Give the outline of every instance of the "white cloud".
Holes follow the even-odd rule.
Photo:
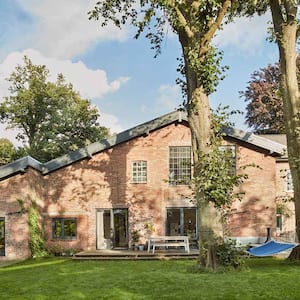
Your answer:
[[[179,106],[182,102],[182,96],[180,88],[178,85],[161,85],[159,89],[159,94],[158,103],[170,111],[173,110]]]
[[[93,70],[88,68],[82,61],[72,63],[70,60],[62,60],[46,57],[37,51],[32,49],[28,49],[21,52],[13,52],[8,55],[0,65],[0,101],[9,94],[8,88],[10,84],[4,79],[8,78],[18,64],[23,64],[23,58],[25,54],[31,59],[34,64],[42,65],[46,65],[50,72],[52,77],[49,78],[50,81],[55,81],[58,73],[62,73],[65,77],[67,82],[69,82],[73,84],[75,90],[79,91],[82,97],[97,100],[103,97],[105,94],[115,92],[121,88],[121,86],[127,82],[129,78],[124,76],[109,82],[105,71],[100,69]],[[110,128],[111,133],[120,132],[122,129],[117,118],[115,116],[101,112],[99,121],[101,125]],[[17,134],[16,130],[5,129],[5,125],[1,124],[0,127],[0,136],[9,138],[15,145],[20,145],[15,138]]]
[[[100,112],[99,124],[102,126],[104,126],[110,129],[110,133],[112,134],[121,132],[123,129],[121,125],[120,126],[119,121],[117,117],[113,115],[105,113],[101,111]]]
[[[62,73],[65,77],[67,82],[69,82],[73,84],[75,90],[79,91],[82,97],[90,99],[98,99],[102,97],[107,93],[114,92],[120,89],[121,85],[126,83],[129,78],[124,76],[117,79],[111,82],[109,82],[105,71],[100,69],[93,70],[88,68],[83,62],[73,62],[69,60],[62,60],[46,57],[37,51],[32,49],[28,49],[21,52],[16,52],[10,53],[0,65],[0,97],[7,96],[9,83],[4,79],[7,78],[15,68],[17,64],[23,64],[23,58],[25,54],[31,59],[34,64],[45,65],[49,70],[51,74],[50,80],[55,81],[58,73]]]
[[[115,40],[122,41],[126,39],[128,34],[126,28],[121,30],[111,24],[106,27],[101,27],[101,23],[88,19],[88,11],[94,7],[96,1],[92,0],[37,0],[18,0],[19,5],[32,17],[34,24],[34,31],[30,35],[21,37],[23,43],[27,48],[29,43],[34,48],[46,55],[59,58],[70,58],[80,54],[90,47],[101,41]]]
[[[268,22],[271,18],[270,13],[266,13],[265,15],[261,16],[255,16],[251,18],[242,17],[240,18],[236,18],[234,22],[224,25],[224,29],[218,33],[214,40],[217,45],[221,47],[225,47],[232,46],[244,52],[251,54],[255,54],[255,52],[259,51],[267,36],[267,28],[269,27]]]

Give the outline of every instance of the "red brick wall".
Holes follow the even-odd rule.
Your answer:
[[[36,171],[30,168],[28,168],[25,173],[16,175],[0,182],[0,217],[5,217],[5,256],[0,256],[0,260],[11,259],[20,259],[30,257],[29,242],[28,216],[27,212],[31,201],[35,200],[39,206],[42,203],[38,199],[42,199],[41,191],[43,187],[41,180],[41,175]],[[20,200],[23,204],[25,211],[22,211],[19,202]]]
[[[237,160],[238,168],[245,165],[253,163],[257,165],[257,167],[248,167],[242,172],[247,174],[249,178],[239,187],[238,191],[244,193],[243,200],[241,201],[236,201],[232,207],[230,220],[231,234],[233,236],[250,237],[266,237],[267,227],[271,227],[273,235],[276,230],[276,214],[275,210],[276,188],[276,162],[275,158],[270,156],[265,153],[257,151],[256,150],[240,146],[238,148],[238,156]]]
[[[169,146],[191,146],[189,128],[182,124],[174,124],[163,128],[147,135],[127,142],[86,159],[51,173],[43,177],[31,170],[23,175],[18,175],[0,182],[0,191],[4,201],[0,207],[0,217],[9,210],[14,210],[9,206],[16,206],[16,199],[20,197],[26,199],[34,195],[41,200],[40,205],[46,231],[51,243],[51,217],[78,217],[78,237],[76,241],[60,241],[65,247],[77,247],[85,249],[96,249],[96,209],[113,208],[128,208],[129,218],[129,232],[136,228],[143,229],[144,222],[151,221],[155,224],[155,234],[165,234],[166,207],[190,207],[195,205],[191,202],[191,190],[186,186],[170,186],[167,181],[169,174]],[[262,169],[250,168],[246,170],[249,176],[249,180],[241,186],[240,190],[246,193],[243,201],[234,204],[230,221],[231,236],[265,236],[266,227],[274,227],[275,217],[275,206],[274,202],[276,190],[275,165],[275,159],[257,150],[238,146],[238,166],[250,163],[257,163]],[[147,160],[147,184],[135,184],[131,182],[132,160]],[[24,225],[22,235],[9,229],[7,239],[9,245],[20,245],[13,241],[19,236],[23,236],[23,243],[20,249],[24,249],[22,256],[28,255],[28,233]],[[18,253],[16,246],[9,249],[10,257]],[[24,219],[20,218],[17,224],[24,224]]]

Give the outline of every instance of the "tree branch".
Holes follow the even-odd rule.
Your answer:
[[[288,1],[287,0],[283,1],[284,3],[284,5],[287,17],[287,21],[294,21],[296,20],[297,12],[297,7],[293,2],[295,1]]]
[[[168,3],[169,4],[171,8],[173,8],[176,14],[177,14],[178,20],[182,28],[184,28],[184,30],[188,38],[193,38],[194,36],[194,34],[187,22],[187,21],[183,14],[180,10],[176,4],[174,0],[169,0]]]
[[[269,2],[271,10],[272,15],[273,23],[275,34],[277,41],[279,38],[279,36],[282,36],[282,29],[280,25],[280,24],[284,23],[284,19],[282,13],[279,1],[277,0],[269,0]]]
[[[220,26],[228,10],[231,6],[231,1],[229,0],[224,0],[224,1],[218,12],[217,16],[215,20],[211,25],[208,30],[203,37],[203,44],[205,44],[210,41],[213,37],[215,33]]]

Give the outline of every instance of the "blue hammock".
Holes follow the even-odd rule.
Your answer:
[[[259,246],[247,249],[247,251],[246,252],[252,255],[260,257],[269,256],[271,256],[281,252],[287,250],[291,249],[297,246],[297,244],[288,243],[284,243],[278,242],[272,240],[268,242]]]

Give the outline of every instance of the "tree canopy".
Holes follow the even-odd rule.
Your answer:
[[[283,111],[283,99],[280,90],[280,75],[279,64],[277,63],[273,65],[271,64],[266,67],[254,72],[251,76],[251,80],[249,81],[245,91],[240,92],[241,97],[248,103],[246,109],[246,123],[258,133],[285,133],[285,125]],[[297,59],[298,81],[300,78],[300,56],[298,56]]]
[[[266,2],[234,0],[212,0],[206,1],[196,0],[103,0],[97,2],[93,10],[89,12],[89,18],[101,21],[101,26],[107,26],[110,21],[120,28],[128,23],[137,29],[135,37],[138,38],[143,32],[150,41],[152,48],[159,54],[161,50],[161,45],[167,31],[165,27],[169,25],[172,31],[177,35],[182,51],[182,55],[178,69],[184,78],[178,80],[184,92],[183,105],[187,112],[192,139],[193,160],[196,167],[202,156],[212,151],[212,142],[214,134],[208,95],[215,91],[219,81],[223,79],[223,72],[226,68],[220,66],[222,54],[212,43],[213,38],[218,30],[222,28],[223,22],[231,20],[233,16],[243,13],[253,13],[256,9],[260,12],[264,12],[267,6]],[[208,246],[208,251],[203,250],[207,256],[207,260],[200,252],[201,264],[209,268],[214,268],[215,252],[214,241],[214,231],[210,209],[209,201],[201,191],[196,194],[199,218],[199,231],[200,243]],[[199,168],[194,167],[194,177],[201,176]]]
[[[27,153],[40,161],[44,162],[74,150],[101,139],[108,135],[108,129],[104,127],[100,127],[98,122],[99,114],[97,108],[93,107],[89,100],[81,98],[79,93],[74,90],[72,84],[67,84],[62,74],[58,74],[56,82],[49,82],[49,70],[43,65],[34,65],[30,59],[24,56],[24,65],[18,65],[15,70],[8,79],[10,86],[9,90],[11,95],[5,98],[0,107],[1,121],[7,123],[9,128],[15,128],[20,131],[16,138],[22,142]]]

